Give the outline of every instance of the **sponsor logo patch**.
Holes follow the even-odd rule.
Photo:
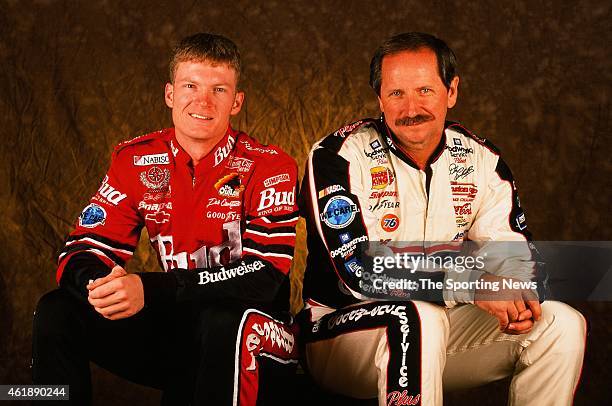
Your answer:
[[[344,196],[337,196],[330,199],[325,206],[323,213],[319,214],[321,220],[330,228],[339,229],[348,226],[354,219],[359,210],[356,204],[354,204],[352,200]]]
[[[397,197],[398,195],[397,191],[374,191],[370,194],[369,198],[372,199],[378,199],[388,197]]]
[[[99,225],[103,225],[105,221],[107,214],[105,210],[100,206],[94,203],[93,203],[86,206],[79,217],[79,225],[86,228],[93,228]]]
[[[241,205],[241,201],[237,200],[220,199],[212,197],[213,198],[209,198],[208,202],[206,207],[208,208],[212,206],[228,207],[231,208],[238,207]]]
[[[362,124],[362,120],[360,120],[356,122],[345,126],[337,130],[334,134],[334,136],[337,136],[343,138],[360,125]]]
[[[370,169],[372,182],[372,189],[376,189],[378,190],[383,189],[394,182],[394,175],[392,170],[386,167],[378,166]]]
[[[462,143],[460,139],[458,138],[453,138],[453,144],[456,146],[462,146]]]
[[[214,186],[220,196],[227,197],[238,198],[245,188],[241,183],[242,176],[237,173],[231,173],[224,176],[217,181]]]
[[[161,224],[166,223],[170,221],[170,214],[162,210],[153,213],[149,213],[145,215],[145,220],[153,221],[154,222],[158,224]]]
[[[230,135],[228,137],[227,143],[223,146],[217,148],[214,154],[215,160],[215,162],[213,166],[215,167],[221,163],[229,154],[230,153],[235,142],[234,138]]]
[[[363,269],[363,267],[359,261],[355,258],[353,258],[345,263],[344,265],[347,271],[357,277],[361,277]]]
[[[343,243],[347,243],[351,238],[350,233],[346,232],[347,233],[341,233],[339,236],[340,241]]]
[[[290,177],[288,173],[284,173],[284,174],[277,175],[266,179],[263,182],[265,187],[267,188],[283,182],[288,182],[290,181]]]
[[[273,155],[277,155],[278,153],[275,149],[271,148],[254,147],[247,141],[242,140],[241,142],[247,150],[262,153],[267,153]]]
[[[340,185],[332,185],[323,189],[318,192],[318,198],[320,199],[326,196],[337,192],[344,191],[345,191],[345,188]]]
[[[396,230],[399,226],[400,220],[397,215],[389,213],[384,215],[381,220],[381,226],[384,231],[388,232],[392,232]]]
[[[233,156],[229,161],[225,168],[239,172],[245,173],[250,171],[254,162],[254,161],[245,158],[237,157]]]
[[[356,238],[344,244],[338,248],[330,252],[330,256],[333,258],[340,256],[347,258],[353,255],[355,248],[358,243],[368,241],[368,237],[364,235]]]
[[[459,206],[454,206],[455,215],[471,215],[472,213],[471,202],[470,204],[469,202]]]
[[[101,201],[110,203],[114,205],[118,205],[121,201],[127,197],[127,195],[117,190],[112,186],[108,182],[109,178],[107,174],[98,190],[98,196],[96,196],[96,200],[100,200]]]
[[[146,166],[158,164],[162,165],[163,164],[169,164],[169,158],[168,153],[163,153],[159,154],[146,155],[140,156],[136,155],[133,157],[134,165],[137,166]]]
[[[271,187],[264,190],[260,192],[260,201],[257,210],[259,212],[266,209],[273,207],[279,211],[284,209],[291,210],[295,203],[295,193],[293,188],[291,191],[283,191],[277,192],[275,188]]]
[[[523,230],[527,227],[526,224],[526,220],[525,215],[524,213],[520,213],[516,218],[516,224],[518,229],[522,231]]]
[[[143,185],[152,191],[162,191],[167,189],[169,183],[170,177],[170,171],[167,169],[163,169],[157,166],[153,166],[147,170],[140,173],[140,180]]]

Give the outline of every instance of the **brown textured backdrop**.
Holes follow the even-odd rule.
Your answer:
[[[378,114],[376,99],[367,84],[369,60],[376,46],[389,35],[412,30],[431,32],[446,40],[459,57],[461,79],[458,105],[450,116],[500,146],[515,175],[531,230],[539,240],[611,240],[610,87],[610,2],[600,1],[483,2],[409,1],[360,2],[338,1],[237,1],[230,3],[207,1],[35,1],[1,0],[0,5],[0,136],[0,172],[2,177],[0,221],[0,383],[28,383],[32,312],[38,297],[54,286],[54,258],[73,222],[106,171],[113,145],[122,140],[172,124],[163,97],[168,52],[178,38],[200,31],[218,32],[234,39],[242,50],[247,104],[233,124],[266,143],[278,144],[295,157],[302,168],[310,144],[339,126],[360,117]],[[602,403],[607,389],[610,356],[611,303],[580,303],[576,305],[590,318],[592,330],[577,404]],[[155,404],[159,395],[96,370],[98,404]],[[478,390],[448,396],[446,404],[503,404],[504,386],[492,386],[493,396]],[[299,279],[304,263],[303,235],[294,265],[294,310],[299,306]],[[144,244],[131,266],[158,270],[153,254]]]

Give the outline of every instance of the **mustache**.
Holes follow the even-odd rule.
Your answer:
[[[433,116],[425,114],[420,114],[413,117],[406,116],[406,117],[399,118],[395,120],[395,125],[398,126],[410,126],[419,124],[433,120],[434,118]]]

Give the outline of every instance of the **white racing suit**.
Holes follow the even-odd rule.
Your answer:
[[[300,201],[302,215],[306,218],[308,234],[308,255],[303,292],[306,307],[301,314],[306,366],[316,382],[328,390],[358,398],[379,398],[379,405],[442,405],[442,391],[475,386],[512,376],[509,399],[510,404],[554,405],[571,404],[582,366],[587,324],[581,314],[561,302],[543,302],[542,317],[528,334],[512,335],[499,331],[497,319],[473,305],[473,297],[465,291],[448,289],[446,281],[473,282],[479,279],[483,271],[526,282],[542,279],[527,242],[530,238],[511,172],[491,143],[474,135],[457,123],[447,123],[439,144],[423,171],[400,149],[382,116],[380,120],[365,119],[344,127],[315,144],[310,153]],[[436,274],[444,287],[436,303],[414,300],[369,301],[367,297],[376,297],[365,282],[368,269],[361,255],[363,245],[374,242],[402,243],[408,250],[416,248],[426,255],[454,250],[468,239],[489,253],[495,252],[498,241],[517,242],[511,256],[497,262],[492,260],[486,269],[460,272],[450,269]]]

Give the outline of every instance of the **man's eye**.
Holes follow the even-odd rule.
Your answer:
[[[222,93],[225,92],[225,89],[220,87],[217,87],[213,90],[216,92]]]
[[[421,89],[420,90],[421,94],[428,94],[432,93],[432,89],[430,88],[423,88]]]
[[[184,86],[187,88],[195,88],[195,85],[190,83],[189,83]]]
[[[402,92],[399,90],[395,90],[390,93],[390,96],[401,96]]]

